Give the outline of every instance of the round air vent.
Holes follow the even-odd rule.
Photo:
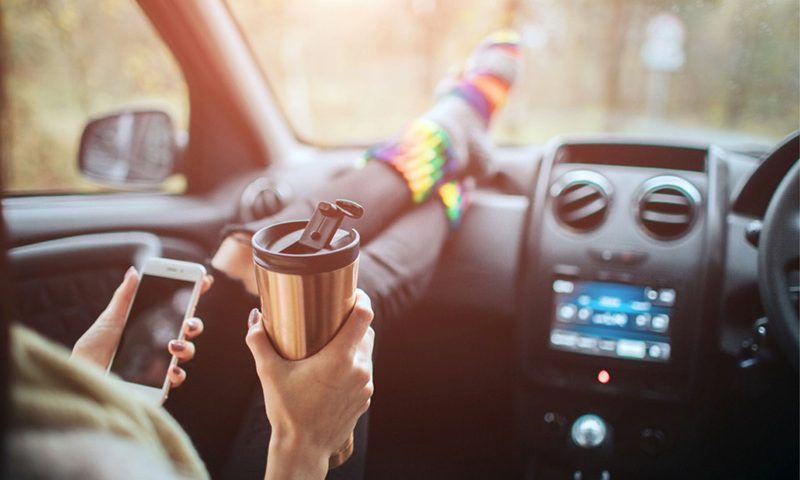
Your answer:
[[[562,224],[577,232],[586,233],[599,227],[607,215],[610,202],[612,188],[607,179],[598,173],[586,170],[573,170],[564,175],[550,188],[554,203],[555,215]]]
[[[701,201],[700,193],[692,184],[682,178],[671,176],[662,176],[648,180],[642,188],[642,193],[637,206],[637,220],[645,232],[652,237],[661,240],[672,240],[677,239],[687,234],[692,227],[698,212],[698,207]]]

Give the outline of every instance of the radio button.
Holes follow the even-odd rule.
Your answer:
[[[676,293],[674,289],[661,289],[658,293],[658,303],[666,306],[670,306],[674,305],[676,297]]]
[[[651,327],[653,331],[660,332],[664,332],[668,329],[670,320],[669,316],[664,314],[657,314],[652,317],[651,323]]]
[[[573,321],[578,311],[577,307],[574,304],[568,303],[559,306],[558,311],[558,318],[563,322],[569,322]]]
[[[570,348],[574,348],[578,339],[578,335],[573,333],[561,330],[553,330],[550,337],[550,341],[552,345],[557,346]]]
[[[659,295],[657,290],[648,287],[648,288],[645,289],[645,294],[648,300],[653,301],[657,300]]]
[[[654,344],[649,347],[648,352],[649,356],[652,358],[660,359],[662,355],[661,347],[657,344]]]
[[[623,357],[643,359],[646,354],[646,344],[642,341],[635,341],[622,339],[617,342],[617,355]]]
[[[578,310],[578,312],[577,317],[579,321],[584,322],[588,322],[592,315],[593,311],[591,308],[585,307]]]
[[[597,346],[597,338],[593,337],[585,336],[579,336],[577,342],[577,348],[584,350],[594,350]]]
[[[615,340],[603,339],[598,341],[598,345],[599,350],[607,352],[616,352],[617,347],[617,343]]]
[[[571,438],[573,443],[580,447],[589,449],[597,447],[606,440],[607,432],[608,431],[606,423],[601,417],[593,414],[585,414],[575,420],[571,429]]]
[[[646,259],[647,253],[628,250],[617,250],[605,248],[590,248],[588,251],[589,255],[596,261],[602,263],[625,265],[634,265],[639,263]]]

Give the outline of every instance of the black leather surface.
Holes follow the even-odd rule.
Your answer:
[[[107,305],[117,286],[121,283],[125,270],[132,265],[140,267],[147,258],[161,255],[161,242],[155,235],[144,232],[117,232],[112,233],[76,236],[14,248],[9,253],[12,274],[15,278],[14,289],[18,320],[47,337],[70,348]]]
[[[800,204],[800,164],[796,163],[782,181],[775,192],[767,210],[759,242],[759,284],[762,301],[769,320],[769,325],[773,332],[773,337],[794,369],[798,370],[798,347],[799,328],[796,308],[789,293],[788,275],[790,271],[798,271],[798,245],[800,245],[800,225],[798,225],[798,204]]]
[[[15,282],[15,291],[18,315],[21,322],[47,337],[70,348],[103,310],[122,279],[128,265],[120,265],[97,268],[91,268],[51,275],[45,274],[31,277]]]

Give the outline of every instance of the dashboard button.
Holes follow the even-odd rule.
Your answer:
[[[593,248],[588,250],[591,257],[598,261],[602,262],[609,263],[613,262],[615,254],[613,250],[609,249],[599,249]]]
[[[578,311],[577,307],[573,304],[569,303],[566,303],[559,306],[558,311],[558,318],[563,322],[569,322],[573,321]]]
[[[616,352],[617,344],[616,340],[610,339],[603,339],[598,341],[598,346],[599,350],[606,352]]]
[[[647,256],[647,253],[631,250],[618,250],[607,248],[590,248],[588,251],[589,255],[595,260],[602,263],[625,265],[632,265],[637,264],[645,260]]]
[[[648,354],[651,358],[660,359],[662,355],[662,350],[660,345],[658,344],[653,344],[648,347]]]
[[[544,413],[542,423],[542,432],[546,437],[553,438],[561,437],[565,435],[566,431],[567,420],[565,416],[557,412],[548,411]]]
[[[647,329],[650,325],[651,318],[650,314],[646,313],[640,313],[635,316],[635,326],[640,329]]]
[[[642,341],[626,340],[628,339],[620,339],[617,344],[617,355],[621,357],[644,359],[645,358],[646,352],[646,343]]]
[[[637,264],[645,260],[647,256],[647,254],[643,252],[633,251],[628,250],[618,251],[614,259],[619,263],[626,265],[632,265]]]
[[[608,431],[606,423],[602,418],[594,414],[585,414],[575,420],[571,429],[571,438],[574,444],[582,448],[591,449],[597,447],[606,440],[607,432]]]
[[[664,314],[657,314],[652,317],[651,323],[651,327],[653,331],[658,332],[664,332],[668,329],[670,320],[669,316]]]
[[[676,298],[676,291],[673,289],[669,289],[665,288],[658,291],[658,303],[662,305],[669,306],[673,306],[675,302]]]

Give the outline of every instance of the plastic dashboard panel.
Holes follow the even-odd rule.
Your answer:
[[[637,394],[652,397],[684,397],[690,394],[697,373],[693,366],[698,364],[696,357],[704,344],[713,340],[704,336],[716,330],[714,325],[703,325],[718,317],[709,310],[717,308],[723,258],[724,208],[727,192],[726,168],[714,154],[706,157],[707,172],[687,170],[666,170],[644,166],[615,166],[611,158],[605,165],[601,159],[583,163],[559,162],[558,158],[564,144],[553,144],[549,160],[544,161],[536,189],[525,246],[527,275],[519,300],[521,308],[518,325],[523,341],[523,365],[538,365],[531,373],[540,376],[543,372],[540,366],[569,365],[572,372],[584,372],[583,388],[611,393]],[[631,360],[603,359],[553,352],[546,343],[552,310],[552,296],[548,289],[556,275],[565,274],[581,280],[605,280],[672,288],[678,292],[674,323],[674,353],[672,361],[665,365],[645,364]],[[636,203],[641,194],[641,186],[650,179],[666,173],[687,180],[699,190],[701,197],[699,213],[692,228],[686,236],[674,241],[658,241],[644,233],[635,220]],[[614,189],[606,221],[596,230],[586,234],[571,233],[554,218],[548,186],[565,173],[577,169],[598,172],[610,181]],[[597,247],[642,253],[642,260],[633,266],[599,261],[590,254]],[[630,384],[598,385],[591,376],[599,366],[609,366],[620,371],[620,381],[628,377]],[[641,155],[646,155],[649,148],[663,157],[673,146],[645,144],[637,147]],[[694,157],[701,151],[675,147],[675,156],[691,152]],[[659,375],[658,382],[644,382],[647,372]],[[604,154],[613,153],[613,145],[604,143],[601,150]],[[550,379],[566,378],[557,367]],[[568,381],[573,387],[578,383],[574,378]],[[627,143],[617,148],[630,148]]]

